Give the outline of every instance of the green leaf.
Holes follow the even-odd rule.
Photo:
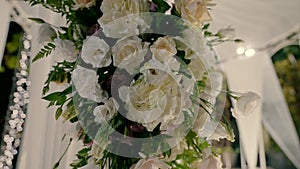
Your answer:
[[[45,23],[46,23],[43,19],[37,18],[28,18],[28,19],[40,24]]]
[[[208,23],[209,24],[205,24],[202,28],[203,30],[207,30],[209,28],[210,24]]]
[[[172,7],[168,4],[168,3],[163,0],[152,0],[152,2],[156,4],[158,7],[157,12],[161,12],[164,13]]]
[[[59,166],[60,161],[59,161],[56,163],[55,164],[53,167],[53,169],[57,169]]]
[[[56,101],[60,96],[62,92],[55,92],[53,93],[52,93],[48,95],[43,97],[42,99],[49,101]]]
[[[43,87],[42,93],[44,96],[47,92],[48,94],[49,88],[49,86],[47,85]]]
[[[58,119],[62,114],[63,110],[62,107],[59,107],[56,111],[55,115],[55,119],[58,120]]]
[[[69,87],[65,89],[62,93],[62,95],[66,95],[71,93],[73,91],[73,87],[71,86],[69,86]]]
[[[176,9],[174,5],[171,10],[171,15],[173,15],[179,17],[180,17],[180,14]]]
[[[234,42],[237,43],[242,43],[245,42],[241,39],[235,39]]]
[[[60,95],[60,96],[57,100],[55,105],[63,105],[66,101],[67,97],[64,95]]]
[[[33,59],[32,62],[34,62],[47,56],[50,55],[55,48],[55,44],[51,43],[49,43],[43,47],[37,54]]]

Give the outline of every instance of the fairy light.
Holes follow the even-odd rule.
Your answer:
[[[245,52],[245,48],[243,47],[238,47],[236,51],[237,54],[240,55],[244,54]]]
[[[247,49],[245,52],[245,56],[247,57],[251,57],[254,56],[256,52],[255,49],[249,48],[251,49]]]
[[[31,39],[31,35],[23,34],[23,48],[20,53],[19,68],[16,72],[14,79],[15,85],[13,88],[11,96],[12,99],[9,105],[9,108],[7,112],[6,123],[4,129],[1,147],[0,160],[0,168],[9,169],[13,168],[13,162],[14,156],[16,156],[18,152],[18,147],[20,146],[22,133],[23,129],[23,125],[26,117],[27,104],[29,103],[29,92],[28,92],[30,84],[28,80],[28,73],[27,73],[30,61],[29,54],[30,56]]]

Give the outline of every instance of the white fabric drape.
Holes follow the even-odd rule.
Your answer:
[[[278,80],[277,75],[274,69],[273,64],[270,58],[265,58],[264,65],[264,94],[266,98],[264,101],[263,114],[263,123],[265,127],[272,137],[287,156],[293,163],[297,168],[300,168],[300,149],[299,136],[298,136],[288,107],[283,94],[280,84]]]
[[[30,92],[30,104],[29,102],[26,122],[24,128],[25,128],[20,149],[17,167],[19,169],[52,169],[54,165],[65,151],[71,136],[75,134],[74,131],[75,126],[67,122],[65,124],[61,119],[56,122],[54,109],[47,109],[47,102],[41,99],[42,97],[41,91],[44,83],[50,71],[55,59],[55,56],[47,56],[49,57],[31,64],[30,69],[30,79],[31,83]],[[29,17],[38,17],[55,25],[60,25],[64,23],[64,19],[59,15],[51,12],[40,6],[30,7],[25,2],[19,2],[22,7],[29,13]],[[61,162],[59,169],[65,169],[72,168],[68,165],[75,159],[75,154],[81,146],[80,143],[74,143],[77,141],[73,141],[66,155]],[[32,41],[32,56],[34,56],[39,50],[42,45],[38,43],[38,35],[39,25],[33,22],[30,28],[30,32],[33,38]],[[52,85],[52,90],[62,90],[63,86]],[[66,135],[65,139],[61,141],[65,133],[71,133]]]
[[[263,74],[261,73],[263,69],[263,65],[261,61],[261,55],[258,54],[254,57],[247,59],[233,60],[226,63],[224,67],[228,80],[229,89],[232,91],[246,92],[251,91],[255,92],[262,96],[263,80]],[[246,159],[248,168],[252,169],[256,168],[258,151],[258,144],[259,139],[262,139],[260,134],[261,130],[261,105],[259,105],[254,112],[247,116],[240,115],[236,120],[237,121],[240,138],[241,146]]]
[[[0,65],[1,65],[3,57],[6,41],[7,34],[8,32],[10,17],[10,9],[7,1],[5,0],[0,0],[1,8],[0,26]]]

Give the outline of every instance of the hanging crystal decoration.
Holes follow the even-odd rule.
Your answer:
[[[20,50],[19,68],[17,68],[15,72],[14,83],[12,88],[12,92],[10,98],[11,100],[9,104],[8,109],[6,116],[6,122],[3,133],[2,138],[0,153],[0,168],[9,169],[13,168],[13,158],[17,155],[18,151],[18,147],[20,146],[23,128],[24,120],[25,122],[27,106],[29,102],[29,90],[30,82],[28,79],[28,74],[30,59],[31,35],[24,33],[22,41],[22,49]]]

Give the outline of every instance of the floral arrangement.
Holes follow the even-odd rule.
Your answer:
[[[222,90],[223,74],[219,65],[219,61],[213,50],[212,45],[227,41],[241,41],[231,36],[232,28],[222,29],[216,33],[208,31],[210,19],[209,7],[213,5],[209,0],[176,0],[172,3],[164,0],[70,0],[59,1],[28,0],[32,6],[39,4],[53,11],[61,14],[67,21],[67,27],[52,25],[38,18],[30,19],[42,24],[40,30],[40,42],[46,44],[32,61],[38,60],[49,55],[62,58],[62,62],[57,62],[50,73],[43,89],[44,99],[49,101],[49,106],[56,107],[55,117],[64,119],[73,123],[77,123],[78,141],[84,142],[84,148],[78,152],[77,159],[69,165],[74,168],[79,168],[91,163],[102,168],[110,168],[114,169],[125,168],[135,169],[148,168],[181,168],[186,169],[195,168],[222,168],[222,163],[212,144],[212,141],[223,139],[234,140],[233,132],[221,115],[223,110],[214,107],[219,93],[225,93],[237,100],[237,109],[233,114],[238,117],[238,112],[251,112],[259,99],[257,95],[251,92],[244,94],[238,94]],[[48,93],[51,82],[60,83],[66,83],[68,87],[62,91]],[[59,166],[59,160],[53,167]]]

